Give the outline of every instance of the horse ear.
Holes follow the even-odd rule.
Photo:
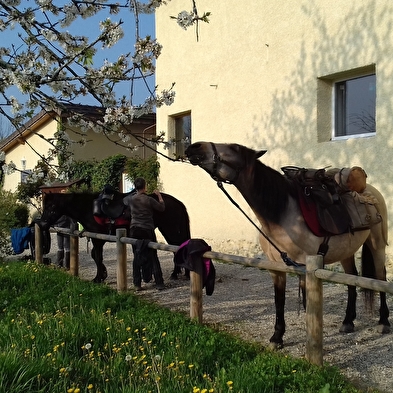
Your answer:
[[[266,150],[262,150],[254,152],[256,153],[255,156],[256,159],[261,157],[268,151]]]

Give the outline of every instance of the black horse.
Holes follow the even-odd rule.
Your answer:
[[[110,201],[102,201],[103,209],[97,214],[97,204],[102,196],[102,194],[96,193],[81,193],[77,192],[69,193],[49,193],[44,195],[44,209],[41,218],[37,223],[44,230],[54,225],[62,215],[66,215],[81,223],[85,230],[94,233],[115,234],[117,228],[124,228],[129,229],[130,217],[126,212],[122,203],[123,198],[128,195],[114,191]],[[154,212],[154,223],[164,237],[168,244],[179,245],[191,238],[190,234],[189,217],[186,208],[183,203],[169,194],[161,193],[165,203],[165,210],[162,212]],[[96,276],[93,281],[99,283],[103,282],[107,277],[107,270],[103,262],[103,247],[106,241],[105,240],[93,238],[92,241],[93,246],[91,255],[97,266],[97,271]],[[176,264],[170,278],[176,279],[180,272],[180,268]],[[157,198],[155,194],[149,194],[150,197]]]

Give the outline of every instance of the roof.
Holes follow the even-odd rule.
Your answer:
[[[57,111],[49,111],[43,110],[36,115],[24,124],[22,127],[15,131],[6,138],[0,142],[0,150],[5,150],[9,147],[11,147],[16,143],[23,143],[24,138],[34,131],[34,129],[40,125],[57,118],[59,116],[66,118],[74,114],[80,114],[91,120],[98,120],[104,116],[106,108],[102,107],[76,104],[63,104],[63,108],[61,108]],[[134,119],[132,124],[144,124],[148,126],[153,126],[156,122],[156,113],[149,113]],[[129,130],[131,128],[125,127]]]

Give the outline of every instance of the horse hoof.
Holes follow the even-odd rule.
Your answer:
[[[273,342],[269,342],[268,348],[273,351],[279,350],[283,348],[284,347],[283,342],[279,343]]]
[[[390,326],[386,325],[384,325],[380,324],[379,326],[378,324],[377,330],[379,333],[384,334],[388,334],[392,331],[391,330]]]
[[[355,328],[354,330],[354,325],[348,324],[342,324],[342,325],[339,330],[340,333],[350,333],[354,332]]]

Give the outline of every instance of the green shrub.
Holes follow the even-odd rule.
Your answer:
[[[29,212],[28,206],[26,204],[18,202],[17,195],[9,191],[0,190],[0,255],[8,255],[12,253],[10,241],[11,228],[21,228],[27,226],[28,222]]]
[[[102,190],[105,185],[109,184],[119,191],[122,176],[127,158],[126,156],[119,154],[107,158],[103,160],[95,166],[95,170],[92,177],[92,181],[91,186],[94,191],[98,191]]]
[[[148,192],[153,192],[154,189],[158,188],[157,186],[160,166],[155,155],[148,159],[144,160],[138,157],[128,159],[125,167],[125,171],[128,179],[132,182],[138,177],[142,177],[146,180]]]

